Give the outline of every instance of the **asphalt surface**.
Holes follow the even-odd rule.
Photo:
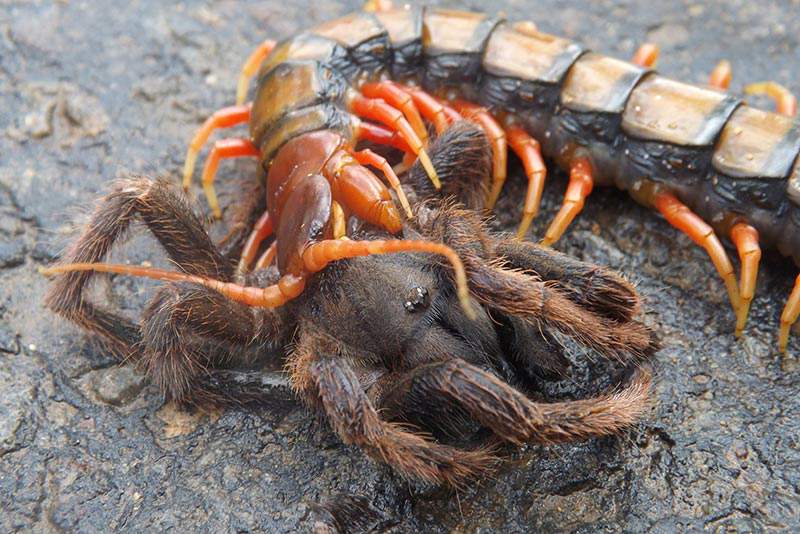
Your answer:
[[[598,190],[559,247],[577,257],[615,267],[635,279],[648,304],[645,320],[657,330],[665,346],[658,356],[657,404],[646,421],[624,436],[567,445],[522,448],[494,475],[459,493],[410,485],[354,448],[343,446],[331,430],[295,402],[279,410],[189,414],[164,405],[156,389],[130,368],[121,367],[74,327],[55,318],[41,306],[46,283],[36,269],[52,262],[86,216],[91,202],[115,178],[134,171],[178,179],[187,140],[208,113],[233,101],[236,74],[245,56],[265,37],[279,38],[360,7],[358,3],[277,2],[273,0],[168,3],[155,1],[35,2],[0,0],[0,525],[2,531],[140,531],[144,529],[228,532],[310,530],[315,520],[313,504],[352,495],[371,504],[375,528],[399,532],[664,531],[705,528],[716,531],[797,530],[800,525],[799,335],[784,358],[774,351],[779,313],[797,270],[785,260],[767,255],[745,339],[736,341],[723,287],[703,252],[619,191]],[[680,79],[701,82],[720,57],[733,61],[735,91],[748,81],[774,78],[800,94],[800,2],[581,2],[548,1],[447,4],[453,7],[502,11],[510,18],[535,20],[543,30],[579,40],[593,49],[628,58],[640,41],[651,40],[662,46],[661,71]],[[135,316],[153,285],[120,279],[98,290],[108,301]],[[519,214],[523,183],[517,168],[498,210],[497,228],[511,228]],[[121,261],[158,263],[162,257],[150,239],[136,236],[117,256]],[[586,365],[576,361],[575,375],[558,386],[560,394],[582,396],[600,382]],[[539,235],[558,204],[566,180],[556,172],[545,191],[545,212],[535,227]],[[223,166],[224,175],[254,173],[252,161]]]

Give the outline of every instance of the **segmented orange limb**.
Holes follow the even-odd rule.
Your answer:
[[[402,86],[411,96],[415,104],[425,119],[434,124],[437,135],[441,135],[449,126],[451,123],[461,119],[460,114],[452,108],[438,101],[435,97],[416,87]]]
[[[765,82],[759,82],[748,85],[744,88],[745,94],[752,95],[766,95],[774,101],[776,106],[776,112],[786,116],[793,117],[797,115],[798,105],[796,97],[785,87],[773,81],[767,81]]]
[[[351,154],[357,161],[363,165],[368,165],[381,170],[398,197],[400,203],[409,218],[413,216],[411,208],[398,177],[386,159],[369,149],[351,152]]]
[[[247,272],[249,269],[262,242],[273,233],[273,224],[269,212],[265,211],[257,221],[254,226],[242,250],[238,266],[238,272]]]
[[[346,223],[344,211],[341,205],[337,201],[332,201],[331,208],[332,232],[334,239],[340,239],[346,236]]]
[[[411,148],[402,136],[397,132],[376,124],[366,121],[358,121],[356,128],[355,135],[356,139],[365,140],[382,145],[390,146],[413,156]]]
[[[791,293],[781,314],[779,336],[779,349],[782,353],[786,352],[789,336],[791,326],[795,323],[800,313],[800,275],[798,275]]]
[[[69,272],[82,271],[91,271],[112,273],[164,281],[183,282],[195,283],[213,290],[234,301],[254,307],[274,308],[282,305],[301,294],[305,286],[305,277],[288,274],[282,276],[278,283],[264,288],[245,286],[233,283],[220,281],[215,279],[155,268],[105,263],[74,263],[53,266],[40,271],[43,275],[48,276]]]
[[[237,85],[236,102],[237,106],[243,104],[247,95],[250,80],[257,72],[265,58],[269,55],[276,45],[276,41],[267,39],[253,51],[244,64],[241,70]]]
[[[277,254],[277,241],[273,241],[266,251],[264,252],[258,260],[255,265],[255,269],[264,269],[270,266],[274,260]]]
[[[198,130],[189,145],[185,161],[183,175],[183,186],[184,190],[188,190],[191,185],[194,170],[199,152],[210,136],[217,129],[232,127],[250,121],[251,108],[250,104],[221,108],[210,116]]]
[[[321,270],[331,262],[338,260],[360,256],[406,252],[422,252],[442,255],[447,259],[453,268],[458,298],[466,314],[471,318],[475,318],[475,313],[471,306],[466,274],[462,261],[453,249],[443,244],[434,242],[414,240],[379,240],[357,241],[340,239],[322,241],[309,245],[303,253],[303,261],[306,269],[313,273]]]
[[[360,89],[362,94],[369,98],[375,98],[382,99],[392,106],[402,111],[402,112],[422,142],[424,146],[427,146],[428,134],[420,113],[411,96],[401,87],[397,84],[391,81],[382,81],[365,83]]]
[[[755,291],[761,252],[759,244],[759,234],[755,228],[744,222],[739,222],[732,227],[730,234],[731,240],[737,249],[741,264],[741,269],[739,285],[740,306],[736,313],[737,318],[735,334],[736,338],[740,336],[746,324],[750,307]]]
[[[657,194],[654,199],[654,205],[670,224],[683,232],[697,244],[705,249],[726,286],[729,298],[734,311],[738,313],[741,302],[737,283],[732,264],[724,248],[711,227],[679,200],[670,192],[663,191]]]
[[[215,218],[220,219],[222,214],[213,184],[215,178],[219,163],[223,159],[242,157],[260,157],[259,149],[248,139],[231,138],[217,141],[209,154],[202,176],[202,185],[210,207]]]
[[[651,43],[643,43],[637,50],[632,58],[631,62],[642,67],[649,68],[654,67],[659,56],[660,51],[658,45]]]
[[[523,239],[526,234],[532,221],[538,213],[546,177],[547,169],[544,163],[539,142],[528,134],[522,127],[514,125],[507,128],[506,132],[510,148],[522,161],[528,181],[528,186],[523,211],[523,215],[517,233],[517,239]]]
[[[435,188],[440,189],[441,183],[430,159],[419,138],[401,112],[380,99],[372,99],[357,95],[351,99],[351,109],[358,116],[377,121],[398,132],[404,139],[418,158]]]
[[[592,191],[594,183],[591,166],[587,158],[578,158],[570,163],[570,178],[561,208],[549,226],[540,245],[549,246],[559,239],[569,225],[584,207],[585,200]]]
[[[489,139],[492,151],[492,184],[487,196],[486,209],[492,210],[501,192],[507,176],[507,157],[508,149],[505,131],[487,109],[472,103],[459,100],[453,103],[453,107],[464,117],[479,124]]]
[[[211,289],[230,299],[250,306],[272,308],[280,306],[301,294],[305,287],[307,273],[318,272],[334,261],[361,256],[409,252],[431,253],[444,256],[452,266],[455,279],[457,295],[462,307],[469,318],[474,319],[476,314],[471,306],[465,268],[459,256],[449,247],[440,243],[415,240],[379,240],[357,241],[341,239],[325,240],[307,245],[302,255],[304,271],[298,275],[286,274],[275,284],[264,288],[244,286],[215,279],[155,268],[105,263],[76,263],[59,265],[39,270],[43,275],[48,276],[77,271],[91,271],[112,273],[167,281],[195,283]]]
[[[728,89],[732,79],[732,67],[730,62],[726,60],[721,60],[712,71],[709,77],[709,86],[722,90],[726,90]]]

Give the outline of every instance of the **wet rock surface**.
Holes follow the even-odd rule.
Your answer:
[[[742,531],[793,530],[800,526],[800,425],[798,421],[800,378],[796,357],[781,358],[774,350],[778,316],[797,270],[782,259],[767,256],[745,339],[737,342],[723,287],[702,251],[618,191],[598,190],[560,248],[578,257],[619,268],[636,280],[649,305],[646,320],[660,333],[664,347],[658,358],[657,403],[649,419],[624,436],[549,447],[531,446],[516,452],[497,474],[459,492],[412,487],[339,440],[300,405],[256,412],[233,410],[212,414],[189,414],[164,404],[154,388],[132,370],[118,367],[108,353],[40,307],[45,285],[36,268],[53,260],[88,212],[91,200],[116,177],[132,172],[178,177],[188,137],[210,112],[232,102],[238,66],[261,38],[280,37],[359,7],[357,3],[282,3],[269,0],[167,3],[145,0],[126,3],[100,0],[93,2],[3,2],[0,11],[0,510],[0,530],[81,531],[161,529],[280,532],[311,529],[316,518],[312,505],[343,495],[367,501],[376,527],[398,531],[670,531],[701,528]],[[702,3],[559,2],[494,2],[508,17],[533,19],[546,31],[580,40],[590,47],[622,58],[631,55],[637,43],[650,38],[662,45],[661,71],[682,79],[701,82],[720,57],[733,60],[735,90],[747,81],[775,78],[799,93],[798,1]],[[98,284],[99,294],[131,315],[140,309],[153,285],[116,278],[113,285]],[[499,208],[498,228],[511,228],[519,214],[523,180],[516,168]],[[578,397],[596,389],[603,379],[579,362],[572,378],[559,385],[559,394]],[[138,263],[162,258],[150,239],[135,237],[116,259]],[[553,215],[566,181],[556,172],[545,191],[545,210],[536,231]],[[225,165],[224,175],[254,173],[252,161]],[[789,353],[800,355],[800,339],[794,339]],[[474,2],[449,6],[480,9]]]

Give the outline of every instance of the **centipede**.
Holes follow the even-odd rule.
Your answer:
[[[800,133],[796,120],[797,100],[787,89],[772,81],[748,84],[744,94],[763,94],[775,101],[775,112],[758,109],[727,90],[731,80],[731,63],[721,61],[703,86],[666,78],[654,69],[659,49],[645,43],[628,62],[591,51],[579,43],[539,31],[532,21],[513,22],[491,14],[426,7],[394,6],[385,1],[369,1],[364,9],[276,42],[269,39],[260,44],[242,66],[235,105],[214,112],[191,139],[183,172],[183,188],[190,189],[200,152],[218,129],[248,124],[249,137],[216,140],[209,152],[200,180],[213,215],[222,216],[214,185],[220,161],[247,156],[258,160],[266,175],[267,209],[258,220],[242,253],[240,269],[276,263],[283,277],[276,286],[263,290],[225,288],[230,297],[255,305],[278,306],[302,293],[306,278],[332,261],[357,255],[417,250],[443,253],[457,266],[458,258],[442,247],[400,239],[366,243],[347,239],[346,220],[352,216],[398,235],[404,219],[413,217],[399,176],[415,162],[421,164],[435,189],[440,187],[437,171],[426,151],[431,136],[441,134],[458,120],[471,120],[482,127],[492,148],[492,173],[487,178],[485,207],[491,211],[503,191],[510,152],[521,160],[528,183],[516,237],[524,240],[539,209],[550,163],[569,174],[563,202],[540,242],[547,247],[557,242],[581,211],[595,186],[614,186],[629,193],[634,200],[654,210],[706,251],[725,286],[735,317],[735,336],[743,334],[756,287],[762,247],[776,249],[800,266]],[[800,275],[780,316],[778,348],[785,353],[791,329],[800,314]],[[364,141],[403,154],[395,163],[378,150],[356,148]],[[739,278],[720,236],[728,240],[740,258]],[[256,259],[262,243],[274,234],[274,242]],[[245,103],[253,78],[257,80],[252,102]],[[140,269],[136,274],[163,278]]]

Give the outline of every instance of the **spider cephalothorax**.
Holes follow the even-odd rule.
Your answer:
[[[457,293],[451,265],[434,254],[420,253],[362,257],[335,262],[312,277],[300,296],[277,308],[263,308],[232,300],[212,286],[178,275],[157,292],[138,326],[89,302],[84,293],[93,270],[65,272],[55,281],[46,300],[51,309],[105,338],[115,350],[141,365],[170,399],[196,404],[257,401],[262,391],[258,380],[236,379],[229,369],[244,362],[252,369],[252,353],[266,357],[268,347],[285,348],[286,366],[294,392],[325,415],[344,442],[353,443],[408,477],[430,482],[457,483],[489,467],[494,460],[486,448],[461,449],[449,439],[477,427],[508,443],[563,441],[613,433],[636,421],[648,407],[649,371],[638,365],[656,349],[650,332],[635,319],[640,302],[634,288],[619,275],[539,246],[488,233],[478,212],[441,199],[420,186],[413,219],[405,222],[404,238],[448,245],[462,260],[471,290],[468,310]],[[65,261],[72,264],[101,262],[134,218],[142,219],[184,274],[252,287],[268,287],[280,276],[275,266],[242,272],[212,242],[180,192],[166,182],[137,177],[122,181],[102,200],[82,236],[66,254]],[[568,362],[554,336],[555,332],[571,337],[605,356],[632,364],[632,378],[617,392],[594,398],[556,403],[535,403],[512,384],[524,385],[526,379],[564,373]],[[453,127],[431,152],[448,191],[448,179],[459,171],[459,181],[449,191],[474,205],[482,196],[465,197],[485,172],[485,139],[471,127]],[[366,226],[350,234],[363,241],[386,238],[382,232]],[[477,158],[467,174],[452,164],[467,157]],[[407,178],[412,186],[420,173],[413,168]],[[410,429],[425,426],[426,435]]]

